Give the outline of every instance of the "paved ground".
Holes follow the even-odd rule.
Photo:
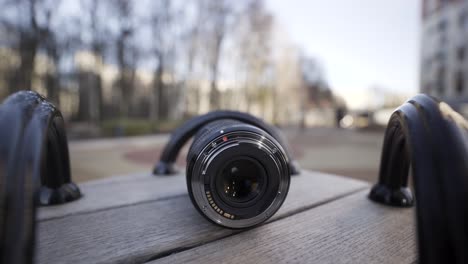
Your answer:
[[[312,128],[305,131],[291,130],[284,131],[293,149],[293,153],[303,168],[341,175],[373,182],[377,179],[378,168],[383,137],[383,131],[355,131],[330,128]],[[70,145],[72,172],[73,178],[78,182],[101,178],[138,172],[150,172],[158,159],[161,150],[169,135],[153,135],[141,137],[113,139],[84,140],[72,141]],[[179,158],[178,165],[184,170],[185,151]]]

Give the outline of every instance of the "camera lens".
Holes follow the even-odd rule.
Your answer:
[[[255,226],[267,220],[279,209],[286,197],[289,188],[290,176],[287,156],[279,143],[270,134],[255,126],[232,120],[221,120],[209,124],[202,128],[194,138],[192,145],[187,156],[187,185],[190,197],[194,205],[203,216],[215,223],[222,226],[232,228],[243,228]]]
[[[265,171],[259,162],[247,157],[241,157],[243,158],[235,159],[227,164],[222,171],[222,175],[218,179],[217,189],[222,191],[222,197],[226,201],[236,203],[248,202],[258,196],[260,191],[264,185],[265,179]]]

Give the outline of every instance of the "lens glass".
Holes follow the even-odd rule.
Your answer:
[[[228,163],[224,168],[221,175],[222,185],[221,195],[229,201],[240,203],[246,202],[255,198],[259,193],[262,187],[265,177],[265,173],[264,169],[259,162],[249,158],[239,158]]]

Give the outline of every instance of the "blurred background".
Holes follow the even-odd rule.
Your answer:
[[[423,0],[363,1],[339,0],[322,1],[316,0],[238,0],[0,0],[0,100],[19,90],[32,89],[42,94],[60,108],[66,120],[70,147],[73,177],[79,182],[120,174],[150,171],[171,131],[190,117],[218,109],[230,109],[248,112],[280,127],[290,140],[294,153],[304,168],[373,181],[377,178],[384,128],[392,111],[412,95],[423,92],[444,100],[463,115],[468,116],[468,0]],[[185,153],[180,156],[179,165],[184,165]]]

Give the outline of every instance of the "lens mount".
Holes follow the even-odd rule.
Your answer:
[[[289,187],[290,177],[287,157],[280,145],[273,137],[257,127],[237,122],[235,125],[218,126],[218,129],[209,129],[197,139],[196,138],[188,155],[187,178],[187,183],[191,199],[196,208],[209,220],[219,225],[230,228],[245,228],[257,225],[267,220],[279,209],[286,197]]]

